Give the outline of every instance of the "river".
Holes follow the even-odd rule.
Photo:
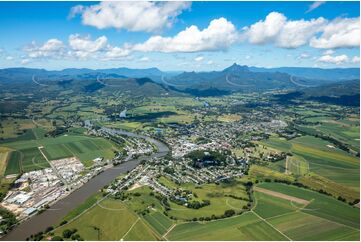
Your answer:
[[[81,204],[89,197],[97,192],[106,185],[110,183],[119,175],[135,168],[142,160],[157,157],[165,156],[169,150],[165,144],[152,138],[146,136],[119,130],[115,133],[134,137],[143,138],[157,146],[158,151],[150,156],[143,156],[136,159],[130,160],[115,167],[110,168],[99,174],[91,179],[80,188],[74,191],[66,197],[54,203],[51,207],[40,214],[35,215],[24,221],[3,237],[0,240],[16,240],[14,241],[24,240],[31,235],[45,230],[47,227],[59,224],[64,216]]]

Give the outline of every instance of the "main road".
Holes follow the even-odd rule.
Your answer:
[[[113,181],[119,175],[135,168],[143,160],[152,158],[165,156],[169,151],[168,147],[163,143],[150,137],[120,130],[112,131],[118,134],[134,137],[143,138],[157,146],[157,152],[149,156],[142,156],[136,159],[133,159],[114,167],[108,169],[91,179],[81,187],[62,199],[53,204],[50,208],[46,210],[41,214],[35,215],[24,221],[7,234],[0,240],[13,241],[17,241],[24,240],[33,234],[43,231],[48,227],[60,223],[62,218],[79,205],[83,203],[86,199],[97,192],[106,185]]]

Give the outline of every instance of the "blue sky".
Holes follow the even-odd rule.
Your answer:
[[[223,69],[235,62],[244,65],[268,67],[288,66],[331,67],[354,67],[359,66],[360,21],[359,2],[186,2],[164,2],[152,3],[144,2],[120,3],[98,2],[0,2],[0,68],[19,66],[52,69],[75,68],[105,68],[125,66],[135,68],[157,67],[163,70],[176,70],[199,71]]]

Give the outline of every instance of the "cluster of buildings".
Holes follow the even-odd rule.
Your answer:
[[[55,160],[50,161],[51,166],[53,167],[55,171],[63,182],[69,187],[67,188],[74,188],[80,186],[84,182],[80,180],[82,171],[84,171],[85,168],[78,158],[74,157],[69,157],[71,158],[67,158]]]
[[[31,215],[44,208],[49,204],[54,201],[62,197],[67,194],[66,187],[64,187],[61,180],[52,168],[47,168],[41,170],[33,171],[25,173],[18,179],[14,182],[14,186],[8,193],[1,203],[1,205],[11,211],[15,214],[21,219]]]

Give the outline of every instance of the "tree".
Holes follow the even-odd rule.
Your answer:
[[[224,213],[224,214],[226,217],[230,217],[234,215],[235,215],[235,211],[232,209],[228,210],[227,209]]]
[[[63,238],[60,236],[55,236],[51,238],[51,241],[63,241]]]

